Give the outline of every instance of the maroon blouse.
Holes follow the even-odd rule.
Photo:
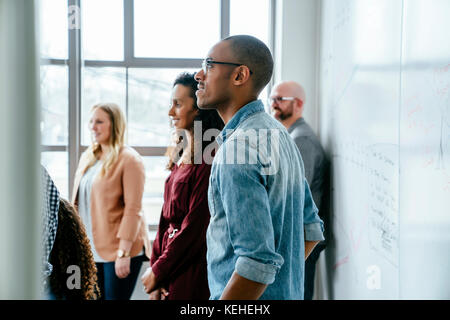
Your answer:
[[[183,300],[208,299],[210,295],[208,286],[207,275],[206,250],[206,231],[209,223],[210,215],[207,196],[211,166],[206,164],[199,165],[184,165],[180,167],[175,165],[165,183],[164,200],[158,231],[154,242],[150,263],[155,277],[169,292],[168,300]]]

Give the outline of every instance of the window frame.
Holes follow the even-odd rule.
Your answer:
[[[123,67],[126,72],[126,101],[125,110],[128,119],[128,74],[130,68],[201,68],[203,58],[146,58],[134,56],[134,0],[123,0],[124,18],[124,59],[120,61],[98,60],[82,60],[81,28],[68,28],[68,59],[41,59],[41,65],[68,65],[68,106],[69,110],[68,129],[68,145],[41,145],[41,152],[68,152],[68,182],[69,198],[72,198],[74,177],[81,153],[88,148],[81,144],[81,127],[82,87],[81,80],[83,67]],[[230,0],[220,0],[220,38],[222,39],[230,35]],[[274,54],[275,18],[276,0],[269,0],[269,47]],[[131,146],[142,156],[164,156],[167,147],[153,146]],[[67,0],[68,8],[76,7],[79,15],[77,18],[82,22],[81,11],[81,0]],[[155,225],[148,225],[151,230],[155,229]],[[271,81],[268,86],[269,92],[272,85]]]

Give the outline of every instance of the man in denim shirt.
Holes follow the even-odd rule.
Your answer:
[[[216,108],[226,125],[217,139],[219,146],[212,167],[208,197],[211,219],[207,234],[208,281],[212,299],[303,299],[304,261],[319,240],[323,240],[323,224],[319,217],[305,178],[303,162],[297,147],[284,127],[264,111],[263,103],[256,98],[272,77],[273,63],[271,53],[265,44],[253,37],[240,35],[227,38],[216,44],[209,52],[200,71],[195,75],[198,82],[197,101],[200,108]]]

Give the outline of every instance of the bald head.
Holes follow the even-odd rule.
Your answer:
[[[271,107],[274,117],[282,123],[287,129],[298,119],[302,117],[304,104],[306,99],[305,92],[302,86],[296,82],[292,81],[285,81],[275,85],[270,96],[271,100]]]
[[[278,84],[274,87],[273,92],[277,91],[279,96],[287,97],[287,96],[296,98],[302,101],[303,105],[305,104],[306,100],[305,90],[304,89],[301,85],[294,81],[285,81]]]

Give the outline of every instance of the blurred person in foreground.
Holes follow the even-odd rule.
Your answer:
[[[49,283],[51,291],[51,298],[61,300],[94,300],[98,298],[100,293],[97,282],[97,269],[92,255],[91,248],[85,229],[76,210],[67,200],[60,198],[58,214],[58,226],[55,241],[50,256],[50,262],[54,268],[49,278]]]

